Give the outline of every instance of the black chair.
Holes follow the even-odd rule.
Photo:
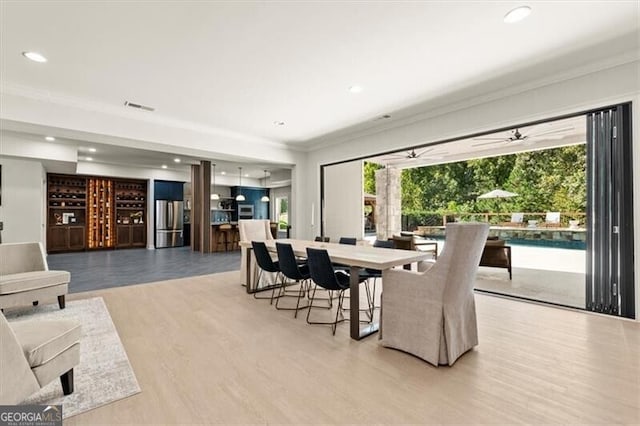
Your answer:
[[[308,324],[332,325],[332,334],[335,335],[337,324],[345,320],[344,316],[340,320],[338,319],[342,312],[342,306],[344,299],[344,292],[350,288],[350,275],[343,271],[335,271],[330,258],[326,250],[320,249],[307,248],[307,259],[311,278],[316,285],[313,290],[308,312],[306,320]],[[317,285],[327,290],[338,292],[338,304],[336,314],[335,321],[331,322],[317,322],[309,320],[311,310],[318,307],[313,305]],[[362,277],[358,281],[365,281]]]
[[[276,242],[276,248],[278,256],[278,261],[281,273],[285,277],[295,281],[296,283],[300,283],[300,288],[294,292],[294,296],[286,293],[286,285],[281,286],[276,302],[276,309],[283,310],[295,310],[294,318],[297,318],[297,314],[298,310],[307,308],[310,305],[300,306],[300,300],[305,294],[305,283],[310,279],[309,268],[306,264],[299,264],[293,251],[291,244]],[[297,297],[296,308],[289,308],[279,307],[278,303],[283,296]]]
[[[339,242],[339,244],[350,245],[355,245],[358,243],[357,242],[356,238],[346,237],[340,237]],[[348,271],[350,267],[347,265],[342,264],[338,263],[333,263],[334,268],[336,268],[340,270]]]
[[[339,240],[339,244],[354,245],[356,245],[357,241],[356,238],[346,237],[341,237]]]
[[[330,242],[330,237],[316,236],[314,240],[316,242]]]
[[[278,260],[274,262],[264,242],[258,241],[252,241],[252,246],[255,257],[260,270],[256,283],[256,292],[254,292],[254,298],[259,299],[270,299],[270,304],[272,304],[275,297],[275,289],[282,286],[284,280],[278,282],[278,278],[281,273]],[[260,282],[264,272],[276,273],[275,279],[276,283],[260,289]],[[270,297],[257,297],[258,292],[269,290],[269,289],[273,290]]]
[[[367,292],[367,296],[369,300],[370,311],[369,315],[372,319],[375,306],[376,282],[378,278],[382,278],[382,271],[380,270],[365,268],[364,275],[369,279],[373,279],[373,289],[371,292],[368,286],[366,288]],[[373,246],[377,248],[383,248],[392,249],[394,248],[394,244],[393,240],[375,240]]]

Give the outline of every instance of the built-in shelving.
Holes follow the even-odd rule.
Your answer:
[[[145,222],[146,218],[147,200],[147,182],[138,180],[119,180],[115,182],[115,199],[116,213],[117,235],[117,248],[142,247],[146,247],[146,226]]]
[[[48,174],[47,191],[48,216],[47,237],[47,251],[52,252],[139,247],[146,247],[147,182],[140,180],[127,180],[96,177]]]
[[[87,191],[87,178],[79,176],[69,176],[48,174],[47,191],[48,208],[47,247],[48,252],[68,251],[85,249],[85,234]]]

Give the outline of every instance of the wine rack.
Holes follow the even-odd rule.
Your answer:
[[[47,196],[48,215],[47,240],[47,248],[49,252],[80,250],[85,250],[85,230],[87,193],[86,192],[87,178],[80,176],[48,175]]]
[[[88,192],[88,249],[103,248],[110,248],[114,246],[112,222],[113,214],[112,198],[113,190],[113,184],[112,180],[97,178],[90,178]]]
[[[47,252],[56,252],[123,248],[146,247],[147,241],[147,180],[118,179],[88,176],[48,174],[47,194],[48,216],[47,239]]]
[[[141,247],[146,247],[146,194],[147,181],[134,180],[119,180],[115,182],[115,198],[117,237],[116,243],[118,248]]]

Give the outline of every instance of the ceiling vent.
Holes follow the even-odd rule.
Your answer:
[[[124,104],[125,106],[137,109],[139,109],[152,112],[155,111],[155,108],[148,106],[143,105],[135,103],[129,101],[125,101]]]

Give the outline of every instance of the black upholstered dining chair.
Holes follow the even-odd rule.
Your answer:
[[[300,299],[305,296],[306,292],[305,286],[310,277],[309,272],[309,268],[307,264],[300,264],[296,258],[291,244],[285,243],[280,243],[276,242],[276,249],[278,256],[278,261],[281,273],[285,277],[295,281],[296,283],[300,283],[300,288],[293,291],[293,294],[287,294],[286,285],[282,285],[276,299],[276,309],[283,310],[295,310],[294,318],[297,318],[298,310],[307,308],[309,305],[300,306]],[[279,306],[279,301],[285,296],[297,297],[296,308],[282,307]]]
[[[350,275],[343,271],[335,271],[327,251],[323,249],[319,249],[307,248],[307,258],[311,279],[316,285],[313,290],[310,302],[306,320],[308,324],[321,325],[331,325],[333,335],[335,335],[337,324],[344,321],[344,317],[338,320],[342,313],[342,307],[344,299],[344,292],[350,288]],[[338,292],[338,303],[334,322],[326,322],[310,321],[310,314],[312,309],[318,307],[313,305],[317,285],[327,290]],[[358,281],[362,282],[366,279],[361,277]]]
[[[357,239],[356,238],[348,237],[341,237],[339,240],[339,244],[352,245],[356,245],[357,241]]]
[[[369,299],[370,314],[369,315],[372,319],[375,306],[376,282],[378,278],[382,278],[382,271],[380,270],[365,268],[363,275],[367,277],[367,279],[373,279],[373,288],[369,290],[369,286],[366,286],[367,296]],[[394,244],[393,240],[375,240],[373,246],[377,248],[383,248],[392,249],[394,248]]]
[[[284,281],[282,278],[279,283],[277,278],[280,278],[281,273],[278,260],[274,262],[267,248],[265,243],[261,241],[253,241],[251,242],[257,265],[258,265],[260,269],[256,284],[256,292],[254,292],[254,298],[259,299],[270,299],[270,304],[272,304],[275,297],[275,289],[283,286]],[[259,292],[261,280],[264,272],[271,273],[275,273],[275,282],[263,290],[271,289],[272,291],[270,297],[260,297],[257,295]]]
[[[316,236],[314,240],[316,242],[330,242],[330,237],[318,236]]]

